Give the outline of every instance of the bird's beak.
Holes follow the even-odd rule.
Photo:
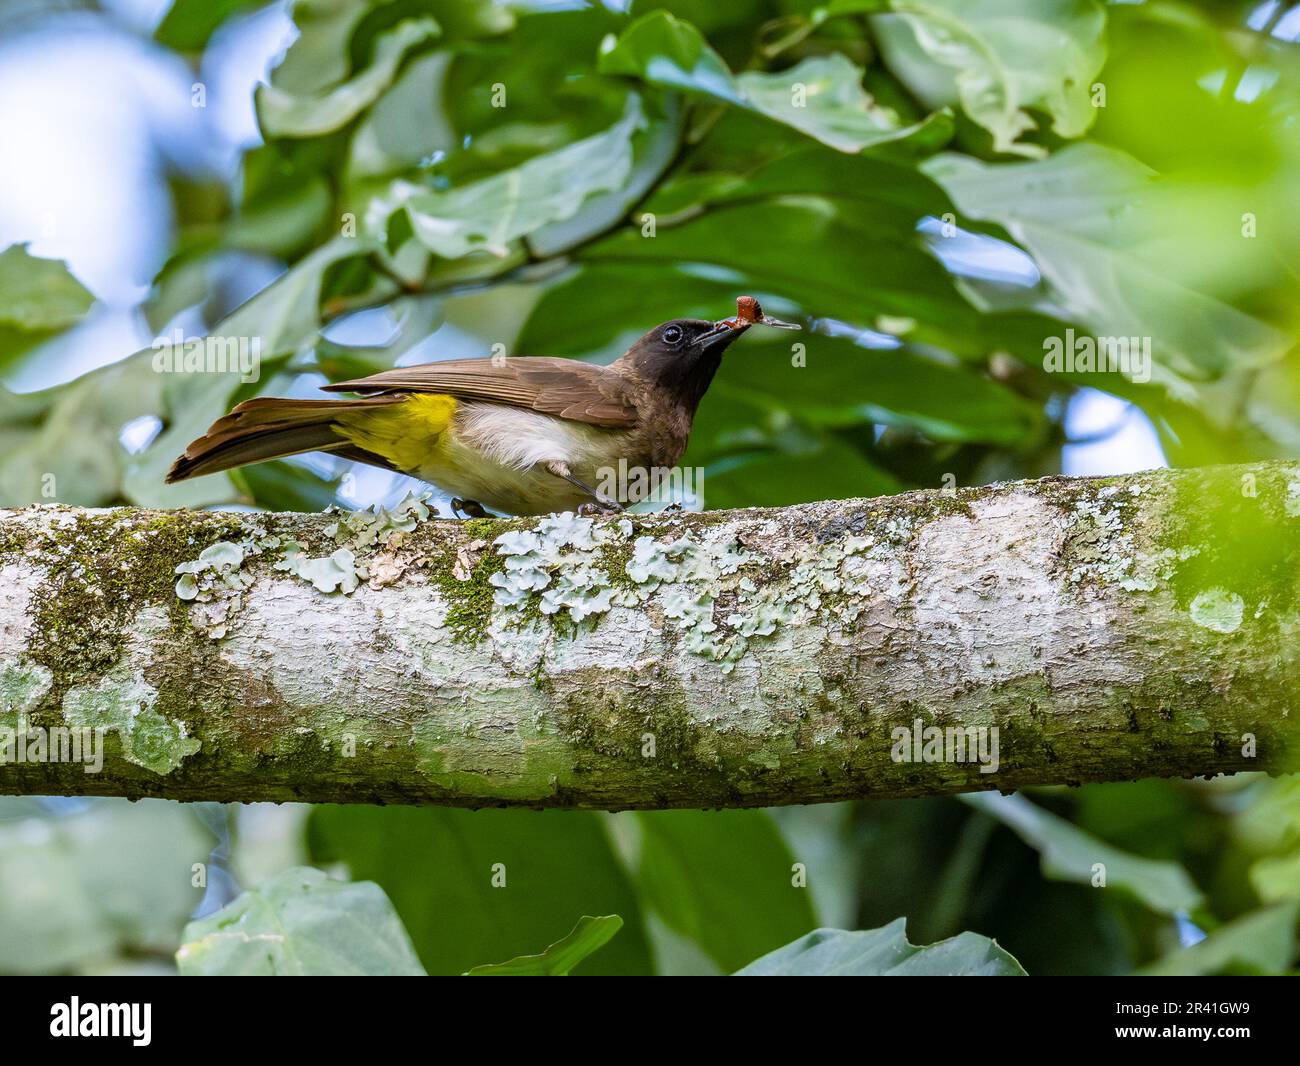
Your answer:
[[[697,343],[701,348],[710,349],[719,345],[724,347],[736,339],[749,328],[749,324],[738,324],[732,319],[726,319],[716,322],[713,329],[698,338]]]

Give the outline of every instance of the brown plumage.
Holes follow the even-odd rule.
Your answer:
[[[368,377],[324,386],[324,391],[372,395],[393,390],[445,394],[461,399],[491,402],[528,408],[574,421],[609,427],[627,428],[635,424],[639,415],[629,393],[629,383],[617,370],[569,359],[549,357],[453,360],[385,371]]]
[[[459,496],[508,513],[533,514],[569,509],[588,502],[610,510],[622,505],[594,488],[609,468],[662,468],[675,466],[685,449],[697,407],[712,379],[727,346],[756,321],[771,321],[754,313],[758,302],[744,298],[738,317],[715,322],[690,319],[674,320],[649,331],[609,367],[550,357],[456,360],[395,369],[325,387],[328,392],[357,392],[362,398],[329,400],[253,399],[240,404],[188,447],[166,476],[169,482],[306,451],[318,450],[417,476]]]

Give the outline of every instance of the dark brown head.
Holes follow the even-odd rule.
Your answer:
[[[639,378],[670,395],[692,413],[711,382],[727,347],[748,329],[748,325],[725,320],[719,323],[697,319],[676,319],[655,327],[637,340],[618,362],[621,367],[631,371]]]

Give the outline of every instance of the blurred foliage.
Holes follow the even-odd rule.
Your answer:
[[[386,895],[371,882],[349,883],[329,879],[322,871],[312,868],[290,868],[215,913],[186,926],[176,957],[181,975],[189,976],[424,976],[410,942]]]
[[[726,973],[796,938],[816,924],[808,893],[793,888],[793,859],[773,822],[759,811],[671,812],[643,812],[637,816],[642,834],[637,881],[655,911],[671,929],[697,944]]]
[[[479,965],[468,971],[468,976],[566,976],[581,961],[609,941],[622,927],[622,920],[617,914],[598,917],[584,916],[567,936],[551,945],[541,954],[520,956],[502,963]]]
[[[458,336],[478,348],[609,361],[637,334],[671,316],[721,317],[742,292],[808,327],[796,342],[751,336],[730,355],[702,406],[687,461],[705,468],[709,507],[794,503],[1059,471],[1068,402],[1085,385],[1138,406],[1174,465],[1300,455],[1297,295],[1300,66],[1295,45],[1269,34],[1292,5],[1070,0],[766,0],[548,4],[539,0],[295,0],[297,35],[255,98],[264,142],[246,151],[234,182],[174,176],[175,244],[140,312],[159,335],[200,320],[212,336],[257,338],[261,376],[156,373],[149,349],[69,383],[24,396],[0,389],[0,501],[318,509],[329,502],[368,503],[339,489],[348,464],[294,460],[166,487],[159,475],[181,447],[236,401],[435,357]],[[914,967],[958,946],[995,969],[1015,962],[972,933],[994,938],[1031,973],[1283,971],[1293,967],[1300,882],[1300,785],[1243,778],[1211,783],[1153,781],[1016,797],[850,804],[813,818],[756,811],[632,815],[322,808],[311,811],[303,860],[379,885],[383,893],[294,873],[262,885],[189,931],[225,952],[220,930],[293,914],[306,935],[301,955],[337,965],[413,967],[398,948],[377,960],[377,945],[409,943],[428,973],[460,973],[487,963],[560,972],[734,971],[766,954],[761,966],[874,969],[880,953]],[[42,972],[167,963],[194,902],[189,870],[203,830],[179,807],[0,805],[0,887],[0,970]],[[50,341],[90,311],[90,297],[61,265],[17,247],[0,254],[0,372],[39,365]],[[1083,335],[1150,337],[1151,380],[1115,373],[1047,373],[1044,343],[1071,328]],[[155,31],[155,43],[197,66],[214,32],[260,5],[246,0],[176,0]],[[314,922],[356,897],[378,938],[319,940]],[[251,260],[277,263],[278,278],[239,305],[228,282]],[[820,923],[872,931],[799,940]],[[573,927],[582,914],[622,918],[617,936],[606,925]],[[259,969],[267,960],[232,952],[223,968]],[[1257,543],[1238,565],[1271,558]]]
[[[88,311],[93,302],[92,296],[59,262],[31,256],[20,243],[0,252],[0,368],[74,324]]]
[[[308,829],[311,858],[320,862],[341,862],[353,876],[373,880],[388,892],[427,970],[433,974],[460,974],[481,963],[523,955],[562,936],[581,914],[618,914],[626,924],[617,937],[580,969],[585,974],[652,972],[650,951],[627,870],[614,851],[596,815],[589,812],[469,811],[447,809],[381,809],[357,806],[314,808]]]
[[[107,969],[122,961],[169,957],[176,947],[187,917],[199,906],[205,892],[193,884],[193,864],[206,863],[215,842],[184,805],[148,800],[138,804],[2,799],[0,807],[0,971],[32,974]]]
[[[736,973],[741,976],[1024,976],[1024,972],[1015,959],[986,938],[968,932],[933,945],[918,947],[907,942],[905,931],[905,920],[901,918],[881,929],[852,932],[837,930],[817,930],[755,961]]]

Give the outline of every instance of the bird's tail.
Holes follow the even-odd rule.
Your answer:
[[[335,430],[337,415],[365,407],[376,407],[403,402],[405,396],[392,393],[358,399],[330,400],[306,400],[271,398],[256,398],[243,402],[213,424],[203,436],[192,442],[170,468],[165,480],[170,483],[270,459],[316,450],[328,451],[380,465],[388,465],[382,458],[361,453],[357,447]]]

